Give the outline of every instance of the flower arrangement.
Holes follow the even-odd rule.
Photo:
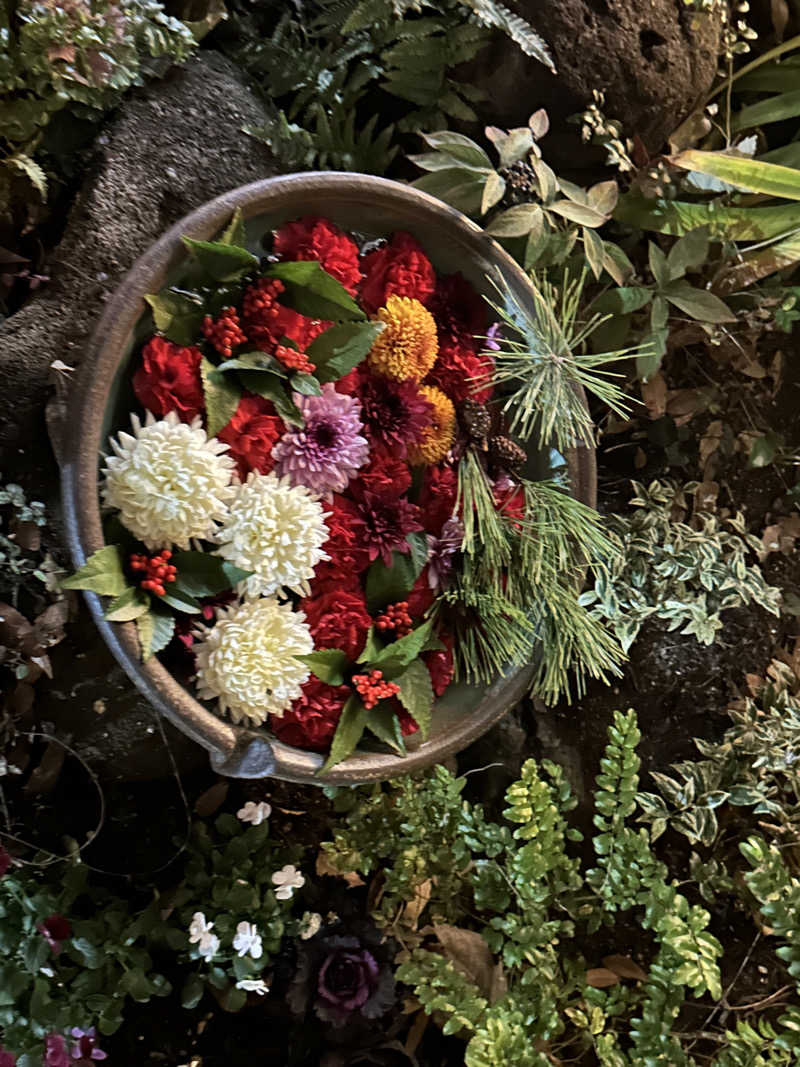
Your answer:
[[[102,501],[110,514],[105,546],[63,585],[112,596],[106,619],[137,622],[143,660],[156,653],[189,655],[196,694],[230,719],[267,729],[288,745],[328,753],[323,772],[350,755],[366,731],[403,754],[408,736],[429,731],[433,704],[455,679],[486,686],[501,670],[528,662],[535,643],[542,645],[536,685],[549,698],[563,688],[569,668],[596,674],[615,669],[614,641],[577,605],[576,586],[585,563],[607,547],[596,516],[558,484],[526,478],[529,450],[556,441],[561,449],[588,433],[583,409],[572,400],[563,404],[565,427],[538,397],[536,377],[563,378],[563,395],[573,398],[572,382],[599,383],[612,397],[617,386],[569,353],[567,328],[549,322],[547,300],[528,317],[501,282],[495,310],[461,274],[440,275],[416,237],[402,231],[368,243],[317,216],[290,221],[263,239],[269,254],[259,259],[248,248],[238,212],[217,242],[183,239],[192,260],[183,285],[148,296],[154,328],[133,361],[132,387],[141,409],[113,439],[102,469]],[[523,428],[522,440],[509,437],[509,428]],[[541,338],[559,351],[539,351]]]

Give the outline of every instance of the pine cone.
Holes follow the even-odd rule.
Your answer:
[[[520,470],[525,464],[527,456],[524,450],[510,438],[503,435],[491,437],[488,444],[489,450],[489,459],[494,466],[512,473]]]
[[[459,415],[461,424],[471,443],[484,447],[491,428],[491,417],[488,408],[474,400],[465,399],[460,406]]]

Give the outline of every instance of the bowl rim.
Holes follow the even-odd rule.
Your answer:
[[[513,289],[522,294],[532,291],[528,277],[511,256],[476,224],[449,205],[413,187],[389,179],[347,172],[311,172],[267,178],[233,189],[196,208],[175,223],[137,259],[118,284],[94,328],[71,387],[61,473],[66,539],[76,569],[105,544],[101,522],[98,458],[102,443],[102,425],[113,378],[131,333],[145,309],[144,294],[160,290],[169,274],[187,255],[181,236],[208,241],[222,229],[238,206],[245,219],[287,208],[287,219],[302,212],[301,197],[324,195],[364,205],[376,199],[391,209],[406,208],[452,230],[453,237],[496,265]],[[323,777],[315,774],[326,758],[321,754],[288,746],[256,728],[233,725],[202,705],[155,656],[141,663],[135,623],[107,623],[99,595],[83,593],[97,627],[116,659],[143,695],[167,719],[209,751],[213,768],[230,777],[257,778],[273,775],[289,781],[321,785],[346,784],[385,779],[419,770],[460,750],[491,727],[525,694],[533,669],[523,667],[491,684],[477,708],[459,719],[446,736],[420,742],[405,755],[358,750]],[[596,501],[596,463],[594,449],[581,443],[567,455],[573,496],[594,507]],[[585,404],[583,389],[577,390]]]

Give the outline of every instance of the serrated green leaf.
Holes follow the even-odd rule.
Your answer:
[[[111,603],[106,611],[104,616],[107,621],[116,622],[123,622],[132,621],[148,611],[150,602],[149,598],[145,592],[137,587],[128,587],[117,597]]]
[[[181,240],[191,255],[211,278],[220,282],[228,282],[237,280],[257,266],[259,262],[257,257],[244,248],[236,245],[219,242],[198,241],[184,236]]]
[[[380,559],[375,560],[368,570],[365,586],[365,594],[369,610],[374,613],[390,604],[403,600],[410,591],[427,561],[428,549],[426,536],[422,535],[408,535],[409,552],[403,553],[395,550],[392,555],[392,563],[389,567]]]
[[[279,416],[288,424],[302,427],[304,423],[304,417],[287,392],[283,382],[274,375],[257,372],[246,371],[240,373],[239,377],[243,386],[250,392],[270,400],[274,405]]]
[[[435,635],[433,629],[433,620],[429,619],[413,630],[408,634],[389,645],[370,662],[370,667],[380,667],[385,677],[393,680],[394,676],[400,673],[424,651],[442,647],[441,643]]]
[[[406,754],[406,748],[398,717],[389,702],[381,701],[373,708],[369,710],[366,726],[376,737],[402,755]]]
[[[177,568],[176,582],[169,589],[174,592],[179,592],[195,598],[200,598],[215,595],[233,588],[253,573],[235,566],[220,556],[208,552],[192,551],[181,551],[174,554],[170,562]]]
[[[321,389],[319,380],[314,375],[306,373],[296,373],[291,378],[289,382],[290,388],[301,395],[316,396],[321,395]]]
[[[374,626],[371,626],[366,639],[364,647],[356,662],[359,664],[364,663],[368,663],[382,651],[385,645],[379,638]]]
[[[350,755],[354,750],[360,741],[364,731],[368,714],[367,710],[359,698],[354,695],[349,698],[343,708],[331,746],[329,756],[318,773],[324,774]]]
[[[178,345],[189,345],[195,342],[199,336],[205,312],[205,306],[199,295],[172,290],[165,290],[158,294],[148,294],[143,298],[150,305],[156,330],[167,339]]]
[[[151,657],[153,650],[152,646],[155,627],[155,621],[152,611],[148,611],[135,618],[142,662],[147,662]]]
[[[82,568],[74,574],[60,581],[61,589],[78,589],[91,591],[100,595],[116,597],[120,596],[127,587],[127,580],[123,570],[122,553],[117,545],[108,545],[92,554]]]
[[[381,322],[358,322],[333,325],[317,337],[308,348],[307,355],[316,368],[315,375],[318,381],[322,383],[337,381],[364,360],[378,336],[384,328]]]
[[[216,369],[218,372],[236,371],[251,371],[263,373],[270,373],[282,378],[287,378],[286,371],[282,364],[273,356],[267,353],[259,351],[251,351],[242,353],[219,364]]]
[[[322,268],[318,260],[285,262],[270,264],[265,276],[280,279],[285,287],[281,302],[306,316],[327,321],[354,320],[363,320],[367,317],[342,285]]]
[[[227,377],[205,357],[201,360],[201,375],[206,408],[207,432],[209,437],[215,437],[230,421],[238,407],[242,392],[236,382]]]
[[[195,598],[190,595],[174,590],[172,586],[168,586],[166,592],[159,597],[159,602],[167,605],[177,611],[187,614],[198,614],[202,611],[202,607]]]
[[[399,687],[398,699],[418,724],[423,738],[427,738],[431,725],[434,696],[430,674],[424,662],[419,659],[414,659],[403,673],[396,676],[391,680]]]
[[[330,685],[336,686],[344,684],[344,672],[350,662],[347,656],[343,651],[336,649],[322,649],[309,654],[295,657],[308,666],[314,675],[322,681]]]

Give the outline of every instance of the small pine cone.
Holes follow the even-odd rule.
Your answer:
[[[502,435],[492,437],[489,441],[489,457],[492,464],[509,472],[519,471],[525,464],[527,456],[524,450],[510,438]]]
[[[474,400],[465,399],[459,407],[459,416],[462,427],[472,443],[484,445],[491,428],[491,417],[488,408]]]

